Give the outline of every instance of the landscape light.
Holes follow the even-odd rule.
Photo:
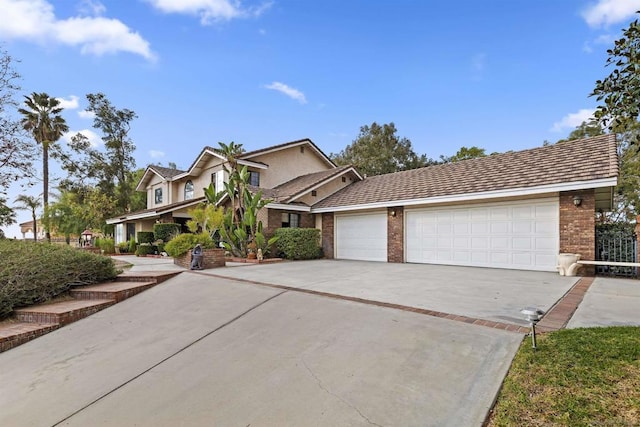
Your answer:
[[[536,351],[536,336],[535,325],[537,324],[544,314],[545,312],[535,307],[524,307],[521,311],[527,321],[529,321],[532,329],[531,333],[532,341],[532,348]]]

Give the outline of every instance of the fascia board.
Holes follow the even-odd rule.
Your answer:
[[[310,212],[312,207],[306,206],[290,205],[286,204],[274,203],[270,203],[265,206],[269,209],[276,209],[294,211],[306,212]]]
[[[341,206],[324,208],[312,208],[310,213],[320,213],[344,211],[352,211],[366,209],[434,204],[439,203],[449,203],[480,200],[484,199],[525,196],[556,192],[579,190],[606,187],[613,187],[617,185],[617,177],[586,181],[580,181],[565,183],[552,184],[534,187],[499,190],[475,193],[470,193],[448,196],[442,196],[427,198],[389,201],[366,204]]]

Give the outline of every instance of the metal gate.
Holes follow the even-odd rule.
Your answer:
[[[596,227],[596,260],[620,262],[637,262],[637,238],[634,232],[634,226],[627,224],[605,224]],[[630,277],[634,278],[638,277],[638,267],[596,266],[596,275],[602,276],[621,277]]]

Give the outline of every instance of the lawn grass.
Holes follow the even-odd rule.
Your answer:
[[[640,327],[608,327],[604,328],[586,328],[563,330],[538,336],[538,349],[534,353],[529,337],[523,341],[506,378],[488,424],[494,426],[640,426]]]

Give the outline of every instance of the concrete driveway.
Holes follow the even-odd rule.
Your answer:
[[[468,317],[524,326],[528,325],[519,311],[526,306],[535,306],[547,312],[575,283],[580,277],[564,277],[557,273],[435,265],[382,263],[374,262],[325,260],[316,260],[255,265],[240,268],[228,267],[223,269],[207,270],[208,273],[230,277],[360,298],[443,312]]]
[[[188,273],[183,274],[97,314],[63,328],[0,355],[0,425],[15,426],[69,425],[74,426],[100,425],[177,426],[221,425],[226,426],[343,425],[469,426],[481,425],[522,338],[522,334],[445,320],[421,314]],[[346,288],[359,282],[358,277],[374,278],[376,269],[367,263],[315,262],[224,269],[225,274],[259,274],[259,279],[292,281],[292,269],[301,269],[301,283],[316,278],[315,286]],[[406,273],[387,284],[396,287],[421,270],[405,265]],[[345,274],[344,281],[332,284],[321,281],[324,269],[332,269],[336,277]],[[445,294],[448,287],[456,293],[455,280],[445,275],[436,295]],[[479,286],[500,302],[504,294],[480,281]],[[512,296],[510,304],[522,305],[533,301],[516,301]],[[315,274],[302,273],[314,266]],[[473,306],[471,300],[458,306]],[[569,286],[561,280],[557,286]]]

